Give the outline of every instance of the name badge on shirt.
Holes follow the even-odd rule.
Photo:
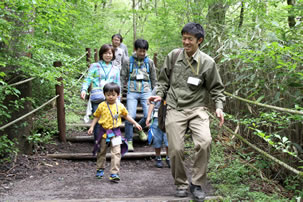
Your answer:
[[[188,77],[187,83],[190,84],[197,86],[201,83],[201,79],[193,77]]]
[[[155,118],[159,117],[158,116],[158,111],[155,111],[154,115],[152,116]]]
[[[112,138],[111,139],[112,146],[114,146],[122,144],[122,141],[121,136],[117,136]]]
[[[136,74],[136,79],[139,80],[143,80],[144,77],[143,74],[138,74],[137,76]]]

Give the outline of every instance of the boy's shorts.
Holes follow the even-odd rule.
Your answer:
[[[153,145],[153,148],[161,148],[163,144],[167,147],[168,147],[167,137],[166,133],[165,133],[158,128],[158,118],[154,118],[152,123],[151,128],[153,128],[153,133],[154,133],[152,145]]]

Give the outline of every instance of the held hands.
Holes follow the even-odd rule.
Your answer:
[[[216,116],[220,119],[220,123],[219,126],[220,127],[223,125],[224,121],[224,114],[222,109],[218,108],[216,110]]]
[[[152,101],[153,102],[161,101],[163,99],[159,96],[152,96],[148,98],[148,103],[149,105]]]

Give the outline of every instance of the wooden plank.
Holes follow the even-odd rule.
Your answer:
[[[47,157],[52,158],[64,159],[73,160],[92,160],[96,159],[96,156],[93,156],[92,153],[56,153],[54,154],[48,154]],[[155,152],[128,152],[121,158],[124,159],[137,159],[151,157],[155,157]],[[111,154],[109,153],[106,154],[106,159],[110,159],[111,158]],[[166,152],[161,152],[161,156],[166,156]]]

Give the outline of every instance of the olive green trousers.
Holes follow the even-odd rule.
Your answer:
[[[186,109],[179,111],[172,108],[168,106],[165,124],[168,141],[168,150],[170,158],[171,164],[171,169],[172,175],[175,181],[176,186],[181,189],[186,189],[189,184],[187,176],[186,169],[184,163],[184,145],[185,134],[188,127],[191,131],[194,147],[194,156],[188,158],[191,158],[189,162],[192,162],[191,177],[191,182],[196,185],[201,185],[205,182],[206,178],[206,174],[208,162],[210,151],[211,140],[212,140],[210,132],[209,123],[209,117],[206,111],[206,107],[199,107],[192,109]]]

